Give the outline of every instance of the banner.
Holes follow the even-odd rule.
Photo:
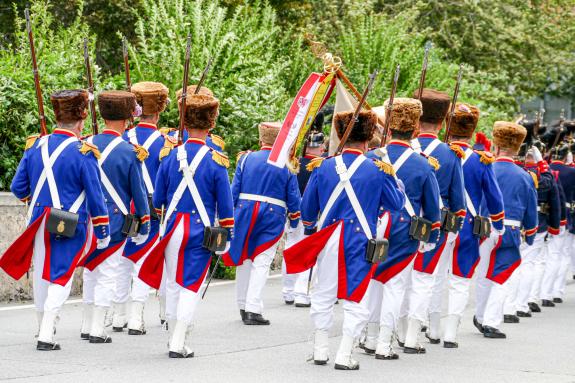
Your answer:
[[[355,111],[358,101],[352,96],[344,85],[341,81],[337,81],[336,86],[336,99],[333,116],[335,116],[339,112]],[[335,118],[333,118],[332,123],[332,127],[330,132],[329,145],[329,155],[332,156],[334,155],[338,147],[340,142],[333,124],[334,124]]]

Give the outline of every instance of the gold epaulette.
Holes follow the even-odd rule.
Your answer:
[[[377,165],[379,169],[389,175],[394,176],[395,176],[395,171],[392,165],[383,161],[379,160],[374,160],[375,165]]]
[[[25,145],[25,151],[29,149],[34,145],[36,141],[40,136],[40,134],[35,134],[33,135],[29,135],[31,136],[27,137]]]
[[[495,161],[495,157],[491,152],[485,151],[476,151],[476,153],[480,155],[480,159],[481,163],[488,165],[493,163]]]
[[[225,150],[225,143],[224,139],[220,136],[213,134],[210,135],[213,143],[221,148],[222,151]]]
[[[250,151],[239,151],[241,152],[237,153],[236,158],[236,162],[239,162],[243,155],[244,155]]]
[[[89,153],[90,152],[92,152],[95,158],[99,159],[101,154],[98,148],[94,145],[83,140],[82,145],[79,149],[81,153],[85,155]]]
[[[163,135],[166,135],[172,132],[178,130],[175,128],[163,127],[157,130]]]
[[[311,172],[315,169],[320,167],[323,162],[325,158],[321,157],[317,157],[319,158],[315,158],[309,162],[306,166],[306,170],[309,172]]]
[[[536,189],[538,189],[538,178],[536,173],[531,171],[528,171],[528,172],[531,176],[532,178]]]
[[[436,172],[440,167],[439,161],[435,158],[429,155],[427,159],[429,164],[433,167]]]
[[[288,169],[291,173],[296,175],[299,173],[300,169],[300,163],[299,158],[295,157],[290,159],[289,159],[286,165]]]
[[[212,158],[217,164],[222,166],[226,168],[229,168],[230,163],[229,162],[229,158],[225,155],[218,151],[214,150],[212,150]]]
[[[164,145],[160,151],[159,156],[159,160],[161,161],[164,157],[168,156],[171,151],[175,147],[177,146],[177,141],[175,138],[168,136],[164,136]],[[168,129],[170,128],[165,128]]]
[[[134,152],[136,152],[136,156],[139,161],[142,162],[149,157],[149,152],[142,146],[138,145],[134,145]]]
[[[463,150],[460,146],[455,144],[450,144],[449,147],[456,155],[460,159],[464,157],[465,154]]]

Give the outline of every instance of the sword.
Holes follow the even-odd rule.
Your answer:
[[[223,253],[220,253],[217,258],[216,263],[211,273],[207,282],[206,287],[203,292],[201,299],[204,299],[204,297],[208,289],[212,279],[216,272],[221,259]],[[212,252],[212,256],[216,254]]]

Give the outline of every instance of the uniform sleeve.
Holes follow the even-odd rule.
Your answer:
[[[430,170],[426,179],[423,185],[422,200],[423,218],[424,218],[432,222],[432,230],[429,241],[430,243],[437,242],[439,238],[441,222],[440,221],[440,212],[439,203],[440,193],[438,184],[434,172]]]
[[[241,191],[242,177],[243,167],[245,162],[248,155],[244,154],[237,163],[235,174],[232,183],[231,188],[233,200],[233,204],[235,207],[239,197]]]
[[[560,182],[557,182],[557,186],[559,194],[560,206],[560,226],[565,226],[567,222],[567,210],[566,205],[568,201],[565,194],[563,186]]]
[[[558,186],[553,177],[551,173],[548,172],[543,174],[550,179],[550,184],[551,186],[549,192],[547,193],[548,197],[549,212],[548,227],[548,232],[554,235],[558,235],[560,230],[561,216],[561,200]]]
[[[318,182],[318,171],[316,170],[312,172],[312,173],[302,199],[301,208],[301,217],[305,234],[313,234],[316,230],[317,220],[320,212]]]
[[[162,212],[162,208],[167,211],[168,205],[167,197],[168,187],[168,174],[170,163],[169,159],[166,159],[161,162],[156,176],[154,188],[153,199],[153,204],[156,209],[156,213],[161,216]]]
[[[142,172],[141,163],[134,157],[130,170],[129,176],[130,178],[130,189],[131,195],[134,205],[136,215],[140,220],[141,223],[139,233],[142,234],[148,234],[150,227],[150,215],[148,199],[143,179]]]
[[[109,220],[108,212],[104,195],[101,188],[100,172],[96,158],[90,152],[84,156],[82,164],[82,181],[86,196],[89,211],[94,229],[95,236],[99,239],[105,238],[110,235]]]
[[[495,229],[500,231],[503,230],[505,213],[504,212],[503,197],[493,170],[492,165],[485,165],[481,184],[483,195],[483,201],[489,213],[492,225]]]
[[[289,175],[287,186],[287,201],[286,199],[287,205],[288,217],[290,224],[291,228],[296,228],[299,222],[300,216],[300,212],[301,196],[297,179],[296,175],[295,175],[288,171]]]
[[[23,156],[19,164],[14,177],[11,184],[11,190],[14,195],[23,202],[27,202],[31,197],[31,187],[27,167],[28,163],[29,151],[25,151]]]
[[[218,166],[215,177],[215,182],[217,202],[217,208],[219,224],[220,226],[229,230],[230,234],[229,238],[231,239],[231,233],[234,226],[234,213],[233,209],[234,207],[231,189],[227,171],[225,167]]]
[[[380,197],[380,209],[388,211],[400,211],[404,206],[406,197],[402,190],[399,187],[396,179],[392,176],[385,173],[380,173],[381,175],[383,187],[381,196]]]
[[[454,154],[455,159],[454,164],[451,180],[449,187],[449,206],[452,213],[461,218],[464,218],[466,215],[466,209],[465,194],[463,174],[461,163],[458,157]]]
[[[528,245],[532,245],[536,234],[538,229],[537,197],[537,191],[534,184],[533,180],[530,176],[527,183],[528,189],[525,198],[525,205],[526,207],[523,219],[522,220],[522,225],[524,229],[525,236],[525,240]]]

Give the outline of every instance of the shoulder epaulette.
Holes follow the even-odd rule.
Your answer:
[[[236,158],[236,162],[239,162],[240,160],[243,156],[244,155],[250,151],[239,151],[241,152],[237,153]]]
[[[464,157],[465,154],[463,150],[460,146],[455,144],[450,144],[449,147],[456,155],[460,159]]]
[[[225,143],[224,139],[220,136],[213,134],[210,135],[213,143],[218,146],[223,150],[225,149]]]
[[[485,151],[476,151],[476,153],[480,155],[480,159],[481,163],[488,165],[493,163],[495,161],[495,157],[491,152]]]
[[[162,135],[166,135],[176,130],[176,128],[163,127],[163,128],[158,129],[158,130]]]
[[[92,152],[95,158],[99,159],[101,154],[100,153],[99,149],[94,145],[83,140],[82,145],[79,149],[81,153],[85,155],[90,152]]]
[[[429,155],[427,159],[429,164],[433,167],[436,172],[440,167],[439,161],[434,157]]]
[[[229,162],[229,158],[225,155],[216,150],[212,150],[212,158],[217,164],[222,166],[226,168],[229,168],[230,163]]]
[[[295,157],[290,159],[289,159],[286,165],[288,169],[291,173],[296,175],[299,173],[300,169],[300,162],[299,158]]]
[[[310,161],[306,166],[306,170],[310,172],[312,172],[314,169],[319,168],[325,159],[326,158],[321,157],[317,157]]]
[[[139,161],[142,162],[149,157],[149,152],[142,146],[138,145],[134,145],[134,152],[136,152],[136,156]]]
[[[173,148],[177,145],[177,141],[175,138],[168,136],[164,136],[165,140],[164,141],[164,145],[160,151],[159,155],[159,159],[160,161],[170,153]],[[165,128],[168,129],[170,128]]]
[[[29,149],[34,145],[36,141],[40,136],[40,134],[35,134],[27,137],[25,145],[25,151]]]
[[[379,160],[374,160],[375,165],[378,166],[379,169],[389,175],[394,176],[395,176],[395,171],[392,165],[383,161]]]
[[[537,175],[536,173],[531,171],[527,171],[530,175],[532,178],[536,189],[538,189],[539,184]]]

